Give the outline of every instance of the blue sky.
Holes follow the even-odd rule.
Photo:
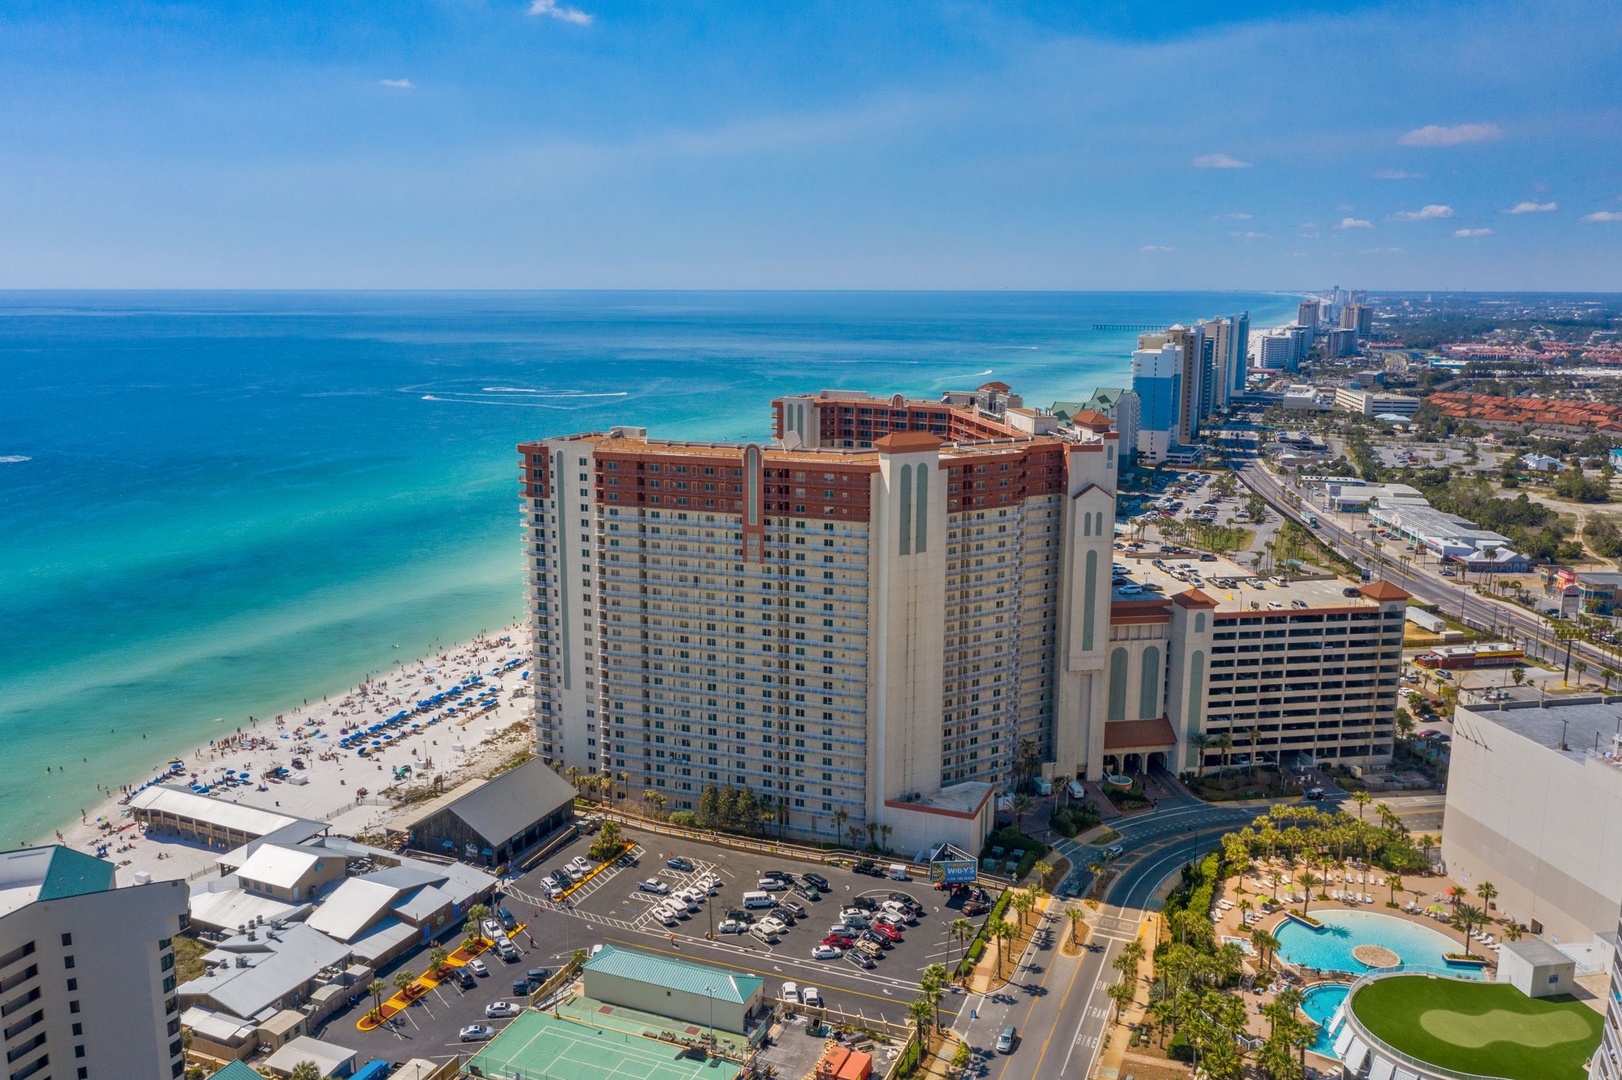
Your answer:
[[[555,0],[402,0],[390,3],[11,3],[0,6],[0,287],[621,288],[1298,288],[1335,283],[1364,288],[1622,290],[1622,20],[1614,3],[1193,4]]]

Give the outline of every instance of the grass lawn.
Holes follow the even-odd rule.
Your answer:
[[[1570,996],[1530,1000],[1510,985],[1459,981],[1415,975],[1378,980],[1357,991],[1351,1002],[1354,1015],[1375,1036],[1401,1052],[1443,1068],[1515,1080],[1584,1080],[1586,1063],[1600,1040],[1603,1016]]]

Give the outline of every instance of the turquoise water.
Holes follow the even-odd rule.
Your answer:
[[[1332,1057],[1332,1041],[1329,1036],[1328,1025],[1335,1012],[1348,996],[1349,985],[1322,984],[1310,987],[1304,992],[1300,1010],[1307,1018],[1318,1025],[1317,1036],[1313,1044],[1307,1048],[1313,1052]]]
[[[243,722],[346,687],[394,662],[517,620],[521,603],[515,443],[525,439],[631,422],[658,436],[730,440],[768,436],[769,398],[784,391],[848,387],[925,396],[1001,378],[1040,406],[1125,382],[1133,332],[1092,330],[1093,324],[1164,324],[1248,309],[1257,328],[1293,318],[1296,297],[1252,294],[788,293],[0,293],[0,738],[8,752],[0,780],[0,847],[42,837],[116,786],[142,778],[160,761]]]
[[[1478,967],[1449,964],[1445,953],[1463,951],[1462,943],[1424,925],[1370,912],[1347,910],[1315,910],[1310,914],[1325,925],[1321,931],[1287,919],[1273,932],[1279,943],[1278,955],[1291,964],[1328,971],[1337,971],[1359,975],[1370,969],[1352,956],[1353,947],[1364,944],[1379,945],[1397,954],[1406,968],[1444,973],[1459,978],[1482,978]]]

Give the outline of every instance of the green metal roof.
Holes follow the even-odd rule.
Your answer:
[[[264,1076],[240,1060],[234,1060],[212,1075],[211,1080],[264,1080]]]
[[[599,972],[705,997],[713,996],[715,1000],[746,1005],[763,986],[764,978],[739,974],[725,969],[668,957],[605,945],[597,955],[589,959],[584,966],[587,972]]]
[[[63,846],[56,846],[37,898],[40,902],[112,890],[114,886],[115,867],[112,863],[92,857]]]

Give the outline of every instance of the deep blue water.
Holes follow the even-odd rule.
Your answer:
[[[112,787],[144,777],[156,763],[241,722],[347,686],[399,659],[518,620],[521,601],[515,448],[520,440],[620,423],[645,424],[656,437],[766,438],[771,398],[783,391],[847,387],[925,396],[1001,378],[1038,406],[1125,384],[1133,333],[1092,331],[1092,324],[1171,323],[1250,309],[1254,328],[1291,319],[1296,297],[1252,294],[777,293],[55,293],[0,293],[0,746],[0,847],[44,835],[95,801],[98,781]]]

